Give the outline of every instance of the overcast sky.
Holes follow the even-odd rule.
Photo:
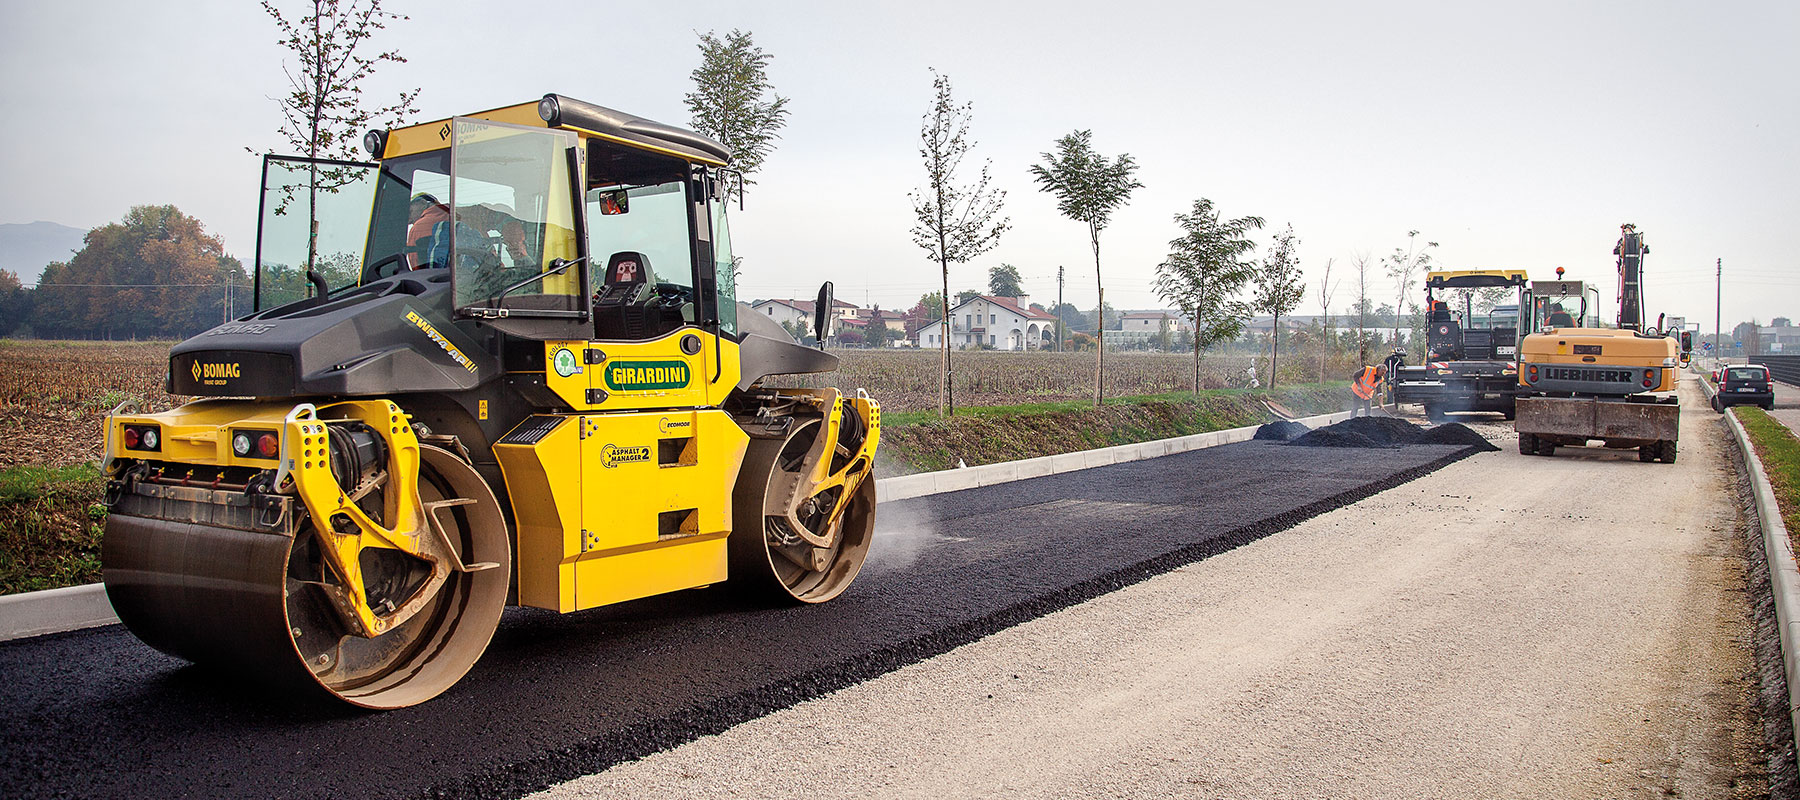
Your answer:
[[[1649,245],[1646,307],[1712,325],[1715,258],[1725,261],[1724,322],[1800,315],[1800,276],[1790,231],[1800,215],[1800,3],[1129,3],[784,3],[425,2],[393,0],[390,9],[408,14],[374,41],[411,59],[382,69],[368,89],[375,100],[416,85],[425,119],[522,102],[552,91],[684,126],[698,31],[746,29],[773,58],[769,76],[793,109],[782,139],[733,224],[745,297],[805,297],[830,278],[844,300],[904,309],[938,284],[936,268],[911,240],[908,192],[923,183],[917,138],[935,67],[953,80],[957,99],[974,102],[975,161],[990,159],[1014,226],[994,251],[952,270],[951,289],[985,288],[988,267],[1014,264],[1035,300],[1054,301],[1056,266],[1067,267],[1067,301],[1090,307],[1095,298],[1093,262],[1082,226],[1060,217],[1026,171],[1064,133],[1089,128],[1102,154],[1131,153],[1144,183],[1101,236],[1108,301],[1120,308],[1159,307],[1149,281],[1179,231],[1172,218],[1206,196],[1228,216],[1261,215],[1270,223],[1261,240],[1292,223],[1310,286],[1301,313],[1318,313],[1318,278],[1333,259],[1334,309],[1347,308],[1355,294],[1352,259],[1388,255],[1418,229],[1442,268],[1521,268],[1548,279],[1556,266],[1601,286],[1610,320],[1618,224],[1636,222]],[[132,204],[172,203],[200,219],[247,263],[253,253],[259,160],[245,151],[281,150],[275,97],[286,87],[274,27],[254,2],[19,1],[1,7],[0,223],[47,220],[84,228],[118,220]],[[1391,304],[1395,291],[1373,265],[1371,294]]]

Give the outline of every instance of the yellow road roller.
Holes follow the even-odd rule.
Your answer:
[[[148,645],[185,659],[320,691],[357,706],[383,710],[424,702],[456,684],[487,647],[506,604],[570,612],[720,582],[784,602],[821,603],[842,594],[860,571],[874,528],[873,460],[880,436],[880,407],[863,392],[767,387],[767,377],[833,371],[838,361],[738,303],[726,207],[743,185],[722,144],[693,132],[551,93],[537,101],[366,135],[369,163],[265,156],[255,266],[256,311],[172,347],[167,389],[197,399],[161,414],[116,408],[104,424],[108,517],[102,555],[106,592],[123,623]],[[815,333],[824,341],[831,301],[828,283],[816,302]]]

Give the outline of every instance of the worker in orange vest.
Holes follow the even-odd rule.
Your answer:
[[[1385,368],[1378,366],[1371,366],[1365,365],[1353,376],[1351,389],[1359,400],[1358,406],[1365,416],[1370,410],[1378,385],[1384,376]]]

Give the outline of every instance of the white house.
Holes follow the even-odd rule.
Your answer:
[[[952,308],[950,315],[951,328],[949,344],[957,349],[970,349],[982,346],[1011,351],[1037,350],[1052,345],[1055,334],[1055,317],[1049,313],[1029,308],[1029,296],[1005,297],[978,295]],[[917,330],[919,346],[923,348],[942,347],[943,326],[939,320]]]
[[[1126,313],[1121,319],[1121,331],[1146,331],[1153,334],[1161,331],[1164,319],[1168,321],[1168,328],[1172,333],[1192,330],[1192,324],[1180,314],[1173,311],[1159,310],[1155,311],[1135,311]]]
[[[815,300],[770,299],[755,302],[751,307],[755,312],[764,315],[778,323],[797,325],[803,330],[810,330],[813,324]],[[838,319],[853,318],[857,316],[858,306],[834,298],[833,303],[834,316]]]

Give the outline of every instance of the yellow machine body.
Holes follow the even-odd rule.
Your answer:
[[[1674,391],[1679,360],[1677,343],[1673,338],[1643,336],[1629,330],[1582,328],[1549,328],[1525,338],[1521,346],[1519,380],[1522,388],[1544,392],[1570,392],[1603,396],[1613,396]]]
[[[104,424],[109,516],[102,560],[109,597],[134,635],[167,653],[314,688],[364,708],[394,708],[426,701],[456,683],[486,648],[507,602],[566,613],[725,581],[778,602],[822,603],[843,593],[861,569],[875,528],[874,455],[880,439],[880,407],[862,392],[765,387],[765,377],[832,372],[836,356],[802,346],[774,323],[740,311],[726,210],[743,184],[723,145],[699,134],[553,94],[535,102],[371,133],[363,140],[378,164],[265,157],[263,224],[258,227],[257,310],[172,347],[168,392],[201,398],[160,414],[113,411]],[[298,196],[320,204],[308,212],[284,208]],[[333,192],[299,191],[331,174]],[[818,307],[831,308],[827,283]]]

